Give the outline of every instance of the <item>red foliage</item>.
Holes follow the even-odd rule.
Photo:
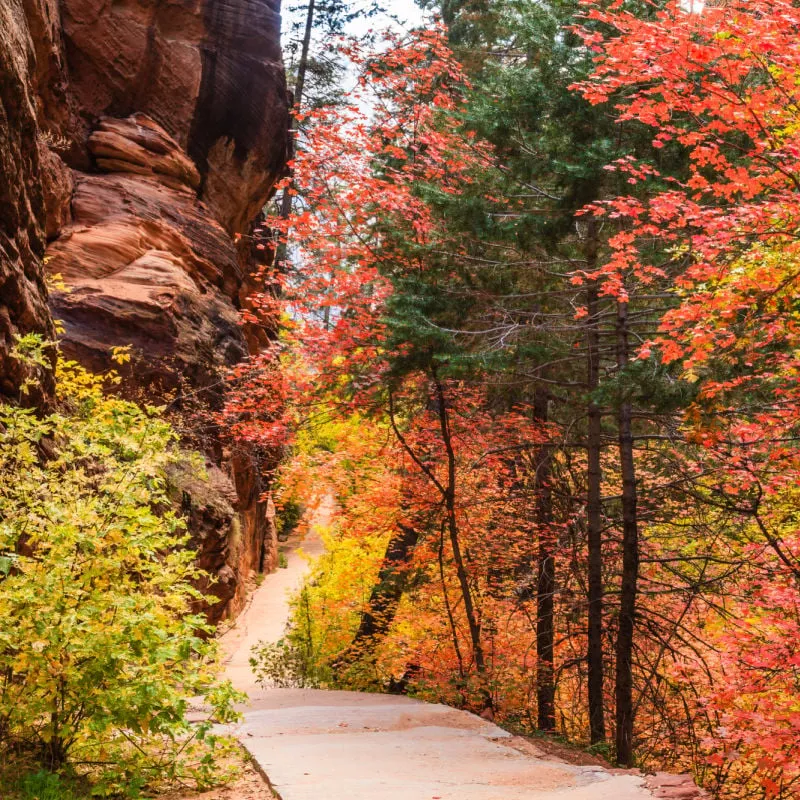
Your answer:
[[[698,398],[687,417],[690,437],[704,448],[705,485],[744,516],[752,542],[750,557],[763,567],[764,582],[740,589],[747,600],[730,609],[730,624],[719,636],[718,674],[707,701],[724,722],[714,734],[720,747],[711,760],[728,763],[758,751],[757,769],[767,796],[786,796],[797,779],[799,674],[796,655],[800,632],[800,565],[796,519],[785,511],[800,477],[800,380],[800,317],[797,312],[797,286],[800,275],[800,82],[800,6],[787,0],[729,0],[687,14],[681,2],[671,2],[647,19],[636,18],[621,2],[585,4],[592,31],[584,30],[584,39],[597,53],[595,74],[577,87],[591,103],[614,102],[620,122],[635,121],[653,129],[656,148],[683,148],[689,159],[689,177],[683,181],[661,175],[658,164],[625,159],[612,167],[630,173],[630,183],[648,182],[653,192],[647,201],[623,196],[594,206],[589,213],[617,220],[622,231],[611,240],[612,256],[596,274],[608,294],[623,295],[625,276],[643,282],[673,274],[677,304],[662,320],[660,336],[643,348],[642,356],[658,349],[664,362],[680,362],[684,378],[697,384]],[[609,31],[607,37],[596,32],[598,22]]]

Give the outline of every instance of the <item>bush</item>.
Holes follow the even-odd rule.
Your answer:
[[[296,688],[316,688],[320,685],[315,679],[303,650],[284,638],[273,643],[261,641],[251,649],[250,665],[256,677],[256,682],[263,687]]]
[[[40,770],[33,773],[29,773],[10,782],[12,787],[13,797],[22,800],[79,800],[86,797],[85,787],[77,786],[54,773]]]
[[[280,506],[277,517],[277,529],[279,541],[286,541],[289,537],[296,529],[299,524],[305,510],[303,505],[298,501],[292,498],[287,498]]]
[[[235,716],[231,705],[238,697],[229,684],[219,682],[213,631],[192,609],[203,598],[193,585],[201,576],[188,549],[184,523],[169,506],[164,469],[178,457],[175,433],[154,408],[145,409],[103,393],[102,381],[71,362],[58,367],[59,411],[42,418],[29,410],[0,404],[0,760],[15,754],[33,756],[48,770],[71,770],[91,775],[94,794],[112,794],[123,790],[132,796],[153,782],[191,779],[202,786],[212,780],[219,739],[211,734],[212,718],[227,722]],[[185,720],[190,698],[200,697],[211,710],[208,720],[193,726]]]
[[[284,637],[275,643],[260,641],[252,647],[249,663],[256,677],[256,682],[263,687],[298,688],[318,688],[326,686],[330,682],[331,676],[330,669],[322,663],[312,641],[310,627],[301,623],[298,618],[298,609],[308,610],[308,589],[304,586],[292,601],[293,619]]]

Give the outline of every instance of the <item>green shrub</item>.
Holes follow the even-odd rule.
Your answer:
[[[190,612],[202,598],[193,585],[200,577],[182,520],[172,511],[167,494],[164,469],[178,457],[175,433],[155,408],[146,409],[103,393],[102,381],[71,362],[58,367],[58,411],[42,418],[29,410],[0,404],[0,761],[14,754],[35,758],[46,770],[80,773],[91,777],[94,794],[138,793],[143,786],[179,779],[205,785],[214,779],[215,750],[225,745],[211,732],[212,720],[232,720],[232,702],[239,698],[228,683],[219,683],[215,641],[204,618]],[[200,698],[211,712],[204,722],[192,725],[185,720],[190,698]]]
[[[41,770],[25,775],[14,781],[12,790],[16,799],[23,800],[80,800],[87,796],[84,791],[55,773]]]
[[[263,687],[296,688],[318,688],[324,685],[320,671],[310,659],[305,649],[288,639],[282,639],[273,643],[261,641],[251,649],[250,665],[256,677],[256,682]]]
[[[297,527],[304,513],[304,506],[298,501],[292,498],[287,498],[282,502],[277,515],[277,525],[278,539],[285,542],[291,534]]]

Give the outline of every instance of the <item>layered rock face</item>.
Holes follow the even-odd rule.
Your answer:
[[[69,288],[51,292],[52,315],[63,323],[62,349],[95,372],[111,368],[113,347],[130,347],[132,361],[124,373],[123,391],[130,396],[165,404],[188,444],[206,454],[208,480],[200,481],[178,469],[174,477],[178,499],[188,515],[202,566],[217,578],[212,616],[218,618],[241,608],[247,576],[254,570],[271,567],[277,559],[273,515],[261,474],[270,456],[225,443],[211,422],[199,423],[198,412],[212,412],[224,402],[224,370],[243,358],[264,333],[245,338],[237,316],[260,251],[250,246],[250,230],[287,160],[288,108],[280,50],[279,0],[29,0],[8,0],[0,13],[0,111],[9,120],[0,136],[0,155],[6,186],[0,189],[3,304],[0,308],[0,341],[19,331],[53,332],[43,300],[42,263]],[[21,379],[0,363],[0,374],[10,377],[0,391],[13,394]]]
[[[34,48],[29,32],[31,23],[41,28],[43,24],[42,8],[36,20],[29,21],[21,2],[10,0],[0,6],[0,395],[5,399],[42,404],[52,391],[52,380],[47,371],[28,365],[11,355],[19,337],[34,333],[49,339],[54,334],[46,303],[46,293],[41,264],[45,245],[45,195],[38,177],[47,166],[50,155],[42,140],[37,118],[37,79]],[[32,386],[25,392],[29,380]]]

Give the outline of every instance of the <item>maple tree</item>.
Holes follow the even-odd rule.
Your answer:
[[[684,147],[691,164],[686,180],[670,179],[667,187],[645,200],[623,195],[591,209],[594,216],[624,219],[626,227],[611,241],[613,255],[596,274],[608,294],[623,295],[625,275],[651,281],[678,267],[674,282],[679,304],[663,316],[660,331],[639,353],[657,351],[664,363],[678,363],[685,379],[696,384],[697,398],[687,411],[688,437],[702,446],[697,482],[707,482],[713,500],[738,514],[746,527],[747,551],[770,576],[756,590],[739,588],[746,599],[723,627],[725,689],[711,689],[716,711],[734,725],[720,725],[707,733],[718,740],[715,764],[747,760],[757,746],[751,737],[756,728],[767,745],[754,766],[767,796],[785,796],[797,779],[788,752],[798,746],[780,712],[765,712],[779,693],[792,709],[797,695],[795,658],[773,673],[768,665],[775,654],[800,634],[791,620],[799,598],[796,530],[786,515],[775,514],[776,500],[797,483],[797,323],[795,307],[798,275],[795,231],[798,209],[797,83],[799,10],[790,2],[731,2],[690,13],[679,3],[669,3],[650,19],[637,18],[617,2],[606,8],[587,3],[587,17],[607,25],[613,36],[586,32],[584,41],[598,52],[596,72],[579,87],[590,102],[615,102],[619,120],[634,120],[653,129],[654,147]],[[633,184],[660,179],[658,165],[629,158],[616,165]],[[669,266],[652,259],[649,243],[655,236],[670,246]]]
[[[460,127],[459,119],[442,116],[457,109],[459,88],[465,84],[461,71],[444,44],[439,31],[419,34],[409,41],[393,41],[380,59],[364,64],[370,86],[383,102],[380,123],[367,126],[360,108],[335,109],[337,136],[331,136],[331,110],[315,110],[295,173],[297,187],[308,207],[288,220],[293,238],[314,261],[314,273],[280,275],[282,301],[288,311],[282,345],[290,347],[299,369],[283,364],[283,375],[291,385],[290,412],[306,414],[335,397],[340,408],[388,413],[395,439],[428,491],[411,492],[415,505],[441,507],[452,569],[464,618],[458,622],[452,617],[453,641],[463,679],[474,666],[484,705],[492,703],[485,679],[486,670],[479,588],[471,571],[463,519],[465,500],[457,487],[459,458],[453,431],[454,415],[461,415],[467,389],[456,390],[459,368],[448,364],[458,353],[441,335],[438,341],[427,331],[415,338],[409,320],[432,309],[409,306],[408,276],[439,267],[434,254],[441,238],[430,206],[418,194],[419,187],[435,185],[436,191],[453,192],[476,186],[474,164],[486,148],[469,137],[447,135]],[[252,425],[254,405],[277,419],[286,398],[272,388],[270,397],[256,396],[244,378],[245,389],[236,391],[227,411],[239,436],[279,437],[288,430],[284,422]],[[263,311],[274,312],[275,297],[267,292],[254,303]],[[412,429],[404,430],[405,408],[408,403],[417,408]],[[468,649],[461,650],[459,626],[468,632]],[[387,595],[372,598],[386,616]],[[424,537],[421,531],[407,550],[408,557]],[[422,408],[433,414],[426,425]],[[432,490],[437,501],[425,500]],[[368,638],[376,636],[373,622]]]

